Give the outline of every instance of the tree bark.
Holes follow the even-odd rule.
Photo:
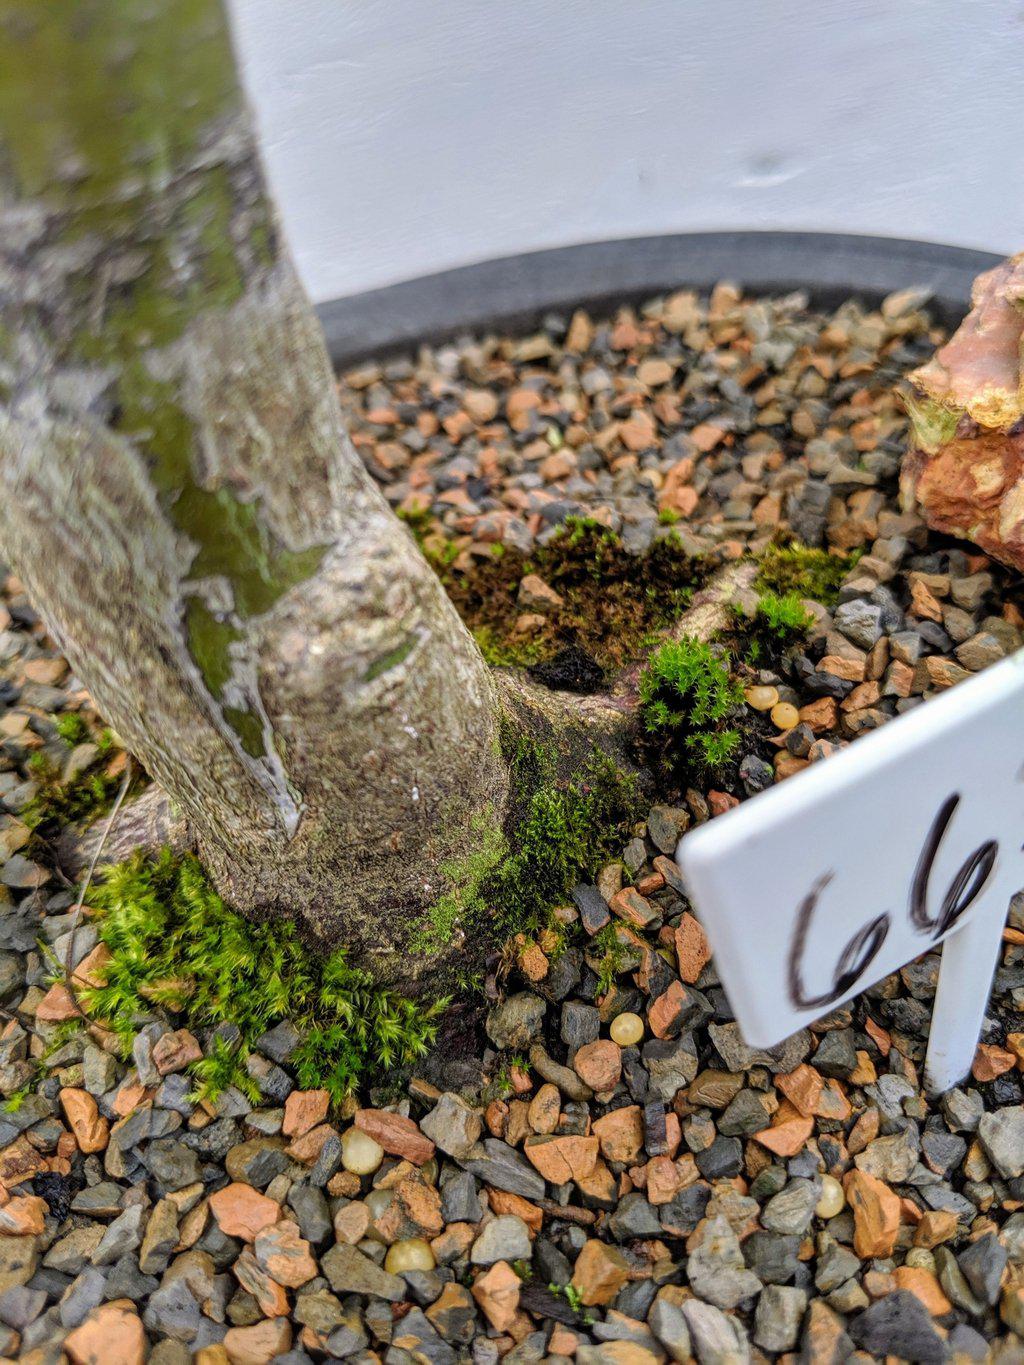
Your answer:
[[[217,0],[83,0],[72,7],[0,0],[0,379],[7,407],[0,422],[0,547],[102,711],[186,815],[203,860],[226,899],[247,912],[292,915],[326,946],[344,942],[383,979],[406,978],[417,966],[401,950],[454,867],[475,851],[481,820],[501,821],[508,780],[498,741],[500,700],[488,670],[436,578],[384,501],[345,437],[323,338],[279,239],[234,71],[224,16]]]

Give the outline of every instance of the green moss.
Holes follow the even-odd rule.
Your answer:
[[[198,666],[212,695],[219,700],[231,675],[230,646],[241,638],[241,632],[216,616],[201,598],[189,597],[185,607],[185,625],[190,653]]]
[[[659,767],[681,780],[689,774],[704,777],[716,775],[740,745],[740,734],[726,725],[743,701],[741,685],[731,676],[728,662],[707,644],[686,638],[664,643],[652,655],[642,673],[639,683],[641,721]]]
[[[615,978],[626,966],[630,959],[630,954],[620,938],[618,932],[619,926],[610,922],[595,934],[589,944],[589,955],[596,962],[598,979],[597,996],[605,995],[614,983]]]
[[[412,939],[410,947],[413,952],[432,953],[447,945],[464,926],[479,922],[486,913],[488,892],[508,852],[507,841],[493,810],[489,809],[473,814],[470,823],[471,831],[478,845],[474,852],[461,859],[452,860],[442,866],[441,872],[449,888],[431,907],[428,913],[428,922]]]
[[[819,602],[830,608],[836,604],[839,588],[859,557],[859,552],[849,555],[833,554],[825,550],[808,547],[796,542],[785,545],[779,544],[770,545],[761,556],[757,584],[760,589],[784,595],[789,594]]]
[[[592,1320],[592,1316],[587,1313],[586,1308],[582,1300],[580,1291],[571,1283],[561,1285],[553,1282],[548,1285],[550,1292],[557,1296],[562,1297],[573,1311],[585,1320]]]
[[[88,740],[90,736],[89,728],[82,716],[77,712],[64,712],[56,718],[55,725],[57,732],[68,746],[73,747]]]
[[[102,985],[81,990],[82,1003],[91,1015],[108,1023],[128,1050],[141,1019],[157,1004],[182,1015],[187,1026],[199,1030],[227,1026],[194,1072],[200,1094],[212,1099],[231,1083],[257,1098],[244,1064],[249,1050],[262,1033],[287,1017],[304,1039],[293,1060],[302,1088],[326,1088],[337,1102],[375,1068],[389,1069],[409,1062],[427,1050],[442,1003],[407,1002],[373,983],[367,973],[349,964],[343,948],[322,959],[304,948],[293,925],[283,921],[255,925],[226,906],[210,885],[196,859],[165,852],[153,861],[137,856],[108,870],[89,898],[99,912],[95,921],[99,937],[112,954]]]
[[[326,550],[321,546],[293,552],[277,542],[263,521],[258,502],[241,502],[224,487],[209,489],[197,485],[192,467],[196,440],[192,421],[181,406],[176,385],[153,379],[139,358],[126,365],[120,383],[120,402],[116,428],[140,443],[146,452],[153,482],[169,521],[196,546],[188,574],[193,578],[221,576],[231,585],[235,618],[245,620],[268,611],[284,593],[314,573]],[[185,600],[185,624],[190,652],[212,695],[219,700],[231,672],[230,645],[243,634],[230,620],[215,615],[203,601],[193,596]],[[254,715],[249,722],[231,722],[250,753],[254,725],[260,724]]]
[[[781,596],[772,591],[766,591],[759,596],[755,615],[755,619],[763,624],[763,628],[779,639],[786,640],[806,634],[813,626],[815,620],[796,592],[789,592]]]
[[[35,1088],[34,1082],[29,1082],[13,1092],[4,1102],[3,1111],[10,1114],[17,1114],[22,1107],[25,1101]]]
[[[625,827],[639,816],[642,804],[636,777],[621,771],[596,749],[578,773],[560,775],[556,750],[520,736],[505,745],[513,795],[513,814],[502,829],[492,811],[477,815],[472,826],[478,845],[473,855],[444,869],[450,888],[430,909],[427,928],[413,938],[413,951],[435,952],[459,933],[465,935],[468,964],[478,961],[488,949],[508,942],[515,934],[534,935],[549,926],[553,907],[565,903],[575,885],[592,877],[621,841]]]
[[[223,714],[229,725],[234,729],[245,752],[255,758],[263,757],[266,753],[263,722],[256,713],[231,706],[223,706]]]
[[[516,932],[533,933],[547,924],[551,907],[565,902],[574,886],[593,877],[621,843],[626,827],[639,817],[643,803],[637,777],[620,769],[609,757],[596,748],[578,770],[568,774],[559,771],[560,760],[555,748],[519,737],[508,756],[513,791],[520,794],[516,815],[509,833],[510,853],[499,869],[499,881],[493,892],[496,919],[506,935]]]
[[[614,546],[619,538],[603,523],[594,518],[586,516],[571,515],[566,517],[557,534],[550,543],[562,542],[571,548],[582,547],[592,551],[596,545]]]
[[[935,454],[947,443],[953,439],[964,410],[942,404],[927,396],[907,390],[900,394],[909,416],[914,444],[927,453]]]
[[[39,784],[39,789],[18,817],[28,828],[47,838],[54,836],[65,826],[95,819],[108,809],[121,785],[122,777],[97,771],[94,765],[68,782],[62,780],[60,769],[44,752],[37,752],[29,761],[28,768]],[[97,763],[110,755],[112,745],[98,743]]]
[[[397,517],[405,523],[417,544],[422,549],[426,539],[435,529],[436,525],[435,520],[428,507],[417,505],[410,507],[401,507],[395,510]]]
[[[780,595],[768,589],[759,595],[753,618],[738,625],[739,639],[747,644],[747,661],[754,666],[764,661],[775,662],[781,651],[797,641],[803,639],[814,626],[814,617],[803,604],[805,599],[793,591]]]
[[[398,508],[396,514],[406,525],[424,556],[442,578],[459,554],[458,546],[449,539],[428,508],[415,506],[411,508]]]
[[[541,659],[544,653],[543,647],[535,640],[527,636],[511,639],[490,625],[482,625],[473,629],[472,633],[485,661],[492,667],[527,667],[536,663]]]

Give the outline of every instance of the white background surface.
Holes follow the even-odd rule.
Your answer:
[[[256,111],[269,173],[301,273],[316,303],[480,260],[579,242],[670,232],[746,228],[818,229],[912,237],[1005,252],[1024,247],[1024,200],[1015,181],[1024,116],[1024,0],[772,0],[512,0],[230,0],[243,71]]]

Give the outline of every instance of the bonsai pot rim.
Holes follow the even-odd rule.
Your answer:
[[[796,289],[807,290],[812,304],[828,308],[854,296],[871,305],[893,291],[922,285],[932,291],[930,307],[939,322],[954,327],[968,309],[973,278],[1002,259],[993,253],[925,241],[863,235],[817,232],[729,231],[663,235],[585,243],[484,261],[322,303],[317,307],[333,362],[342,367],[469,332],[528,328],[549,312],[635,301],[663,292],[688,287],[704,292],[721,280],[734,281],[750,293],[783,293]]]

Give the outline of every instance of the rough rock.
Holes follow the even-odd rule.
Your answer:
[[[446,1093],[441,1096],[433,1110],[420,1121],[421,1131],[434,1142],[439,1150],[458,1159],[466,1158],[480,1138],[483,1126],[480,1114],[458,1096],[452,1093]]]

